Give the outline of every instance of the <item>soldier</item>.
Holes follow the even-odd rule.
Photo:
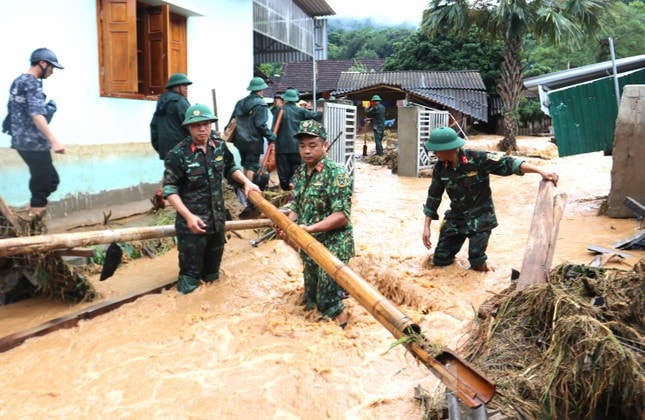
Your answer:
[[[385,108],[381,103],[381,99],[379,95],[373,95],[370,101],[374,104],[366,109],[366,114],[370,119],[372,125],[377,155],[383,155],[382,139],[384,134]]]
[[[166,85],[166,91],[159,97],[154,114],[150,123],[151,143],[153,148],[158,154],[160,159],[163,161],[167,153],[178,143],[189,135],[187,128],[182,125],[186,111],[190,105],[187,98],[188,90],[188,86],[192,84],[185,74],[181,73],[175,73],[170,76]],[[155,208],[164,208],[167,204],[162,197],[162,188],[160,187],[156,192],[152,200]]]
[[[45,102],[46,97],[42,89],[42,80],[52,76],[54,68],[63,69],[56,56],[52,51],[46,48],[38,48],[31,53],[30,60],[30,66],[27,72],[15,79],[11,85],[8,106],[8,114],[3,124],[3,131],[11,136],[11,147],[17,150],[18,154],[27,165],[30,173],[29,187],[31,195],[28,214],[32,217],[41,217],[45,214],[49,196],[56,191],[60,181],[58,173],[53,164],[51,150],[58,154],[65,154],[65,148],[57,139],[51,130],[49,124],[56,110],[56,105],[53,101]]]
[[[302,228],[325,246],[338,258],[346,264],[354,254],[353,228],[350,219],[352,190],[352,180],[343,167],[326,156],[327,142],[327,135],[323,125],[314,120],[301,121],[297,135],[299,142],[299,152],[304,163],[297,171],[293,179],[294,187],[289,217],[293,220],[297,220]],[[347,292],[338,284],[304,252],[300,251],[303,267],[305,311],[317,309],[323,318],[335,319],[341,328],[345,327],[349,318],[348,312],[343,302],[348,296]],[[277,228],[275,229],[282,240],[289,240],[284,232]]]
[[[310,110],[297,106],[299,95],[296,89],[291,88],[286,90],[283,96],[285,104],[282,108],[283,114],[276,132],[277,136],[275,144],[276,152],[276,161],[280,186],[283,191],[287,191],[292,189],[291,180],[296,170],[302,163],[299,152],[299,143],[295,136],[299,129],[299,125],[301,121],[312,119],[320,121],[323,115],[322,112]],[[274,124],[279,124],[276,118]]]
[[[264,150],[264,137],[270,142],[275,141],[275,135],[268,125],[268,107],[262,96],[264,91],[268,86],[262,78],[254,77],[250,82],[247,89],[250,93],[236,103],[231,120],[235,117],[236,125],[234,144],[240,152],[244,173],[251,180],[260,168],[260,156]],[[247,203],[247,207],[243,210],[242,214],[245,218],[258,214],[252,203]]]
[[[218,119],[206,105],[196,104],[187,109],[183,123],[189,130],[190,136],[185,138],[166,155],[164,177],[163,196],[177,211],[175,224],[177,235],[179,258],[179,280],[176,287],[183,294],[190,293],[198,287],[201,279],[209,283],[219,278],[219,271],[225,243],[225,205],[221,185],[225,177],[230,181],[235,181],[242,185],[246,195],[252,190],[261,190],[247,178],[235,161],[224,140],[216,137],[212,133],[212,123]]]
[[[180,141],[189,135],[187,128],[182,125],[184,120],[186,111],[190,106],[187,96],[188,92],[188,86],[192,84],[185,74],[181,73],[176,73],[170,76],[166,85],[166,91],[159,98],[157,102],[156,109],[150,124],[151,138],[151,143],[153,147],[158,153],[161,160],[165,159],[167,153]]]
[[[471,269],[484,272],[492,270],[486,263],[487,258],[486,251],[491,232],[498,224],[496,219],[490,186],[489,174],[504,176],[538,173],[545,180],[552,181],[557,187],[558,175],[554,172],[550,172],[513,157],[502,157],[487,152],[462,149],[465,142],[451,127],[438,127],[431,131],[429,139],[425,143],[426,149],[434,152],[438,159],[434,167],[426,201],[423,207],[425,218],[422,240],[427,249],[431,249],[430,232],[431,221],[439,219],[437,211],[445,191],[450,199],[450,209],[446,211],[433,258],[433,265],[438,266],[446,266],[452,264],[455,256],[467,238],[469,241],[469,260]]]

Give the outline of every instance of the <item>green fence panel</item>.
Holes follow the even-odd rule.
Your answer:
[[[558,152],[561,157],[603,150],[611,150],[613,145],[616,118],[618,113],[615,91],[614,79],[610,76],[602,79],[549,93],[549,105]],[[621,93],[624,85],[645,84],[645,68],[619,77],[619,86]]]

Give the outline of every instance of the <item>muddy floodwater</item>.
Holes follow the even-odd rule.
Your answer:
[[[77,326],[28,341],[0,355],[0,418],[131,418],[360,419],[391,418],[422,419],[423,409],[413,393],[417,385],[440,397],[442,384],[401,346],[392,346],[396,339],[352,298],[346,300],[352,317],[344,332],[333,323],[320,322],[300,305],[302,297],[302,266],[295,251],[275,239],[253,248],[248,241],[257,237],[258,232],[240,231],[241,239],[231,234],[223,261],[223,276],[214,284],[203,286],[190,295],[180,295],[174,290],[147,296]],[[493,194],[500,226],[494,230],[487,251],[495,272],[481,273],[468,270],[467,254],[463,248],[455,264],[446,268],[428,268],[428,251],[422,246],[422,208],[430,178],[399,178],[384,167],[357,162],[352,218],[355,228],[356,256],[348,265],[416,322],[430,340],[457,349],[480,303],[508,286],[512,268],[520,269],[539,184],[539,175],[492,177]],[[530,158],[530,162],[556,169],[561,179],[557,191],[569,194],[553,262],[589,263],[595,256],[585,249],[591,244],[607,247],[635,233],[638,223],[635,219],[611,219],[596,214],[610,187],[611,158],[599,153],[546,160]],[[155,259],[145,258],[121,266],[113,277],[103,282],[91,278],[104,300],[175,280],[177,273],[177,255],[175,250]],[[0,337],[19,331],[89,305],[68,305],[40,298],[0,307]],[[628,251],[635,258],[611,265],[628,269],[644,251]],[[434,223],[432,235],[436,243],[438,223]]]

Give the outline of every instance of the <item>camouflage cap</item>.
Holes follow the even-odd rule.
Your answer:
[[[317,121],[313,120],[305,120],[300,122],[299,127],[299,131],[295,135],[296,138],[301,139],[304,137],[309,136],[319,137],[324,140],[327,140],[327,134],[325,129],[321,123]]]

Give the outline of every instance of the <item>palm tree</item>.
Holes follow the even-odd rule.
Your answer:
[[[520,54],[525,36],[531,34],[537,39],[547,38],[556,44],[568,39],[577,42],[588,36],[601,33],[602,26],[614,16],[614,0],[432,0],[429,9],[425,12],[421,30],[430,36],[438,33],[463,34],[473,25],[478,28],[493,41],[500,40],[505,44],[504,59],[501,65],[501,80],[496,88],[504,104],[504,138],[499,145],[501,149],[508,152],[518,150],[516,141],[518,117],[517,109],[524,92],[522,67]]]

